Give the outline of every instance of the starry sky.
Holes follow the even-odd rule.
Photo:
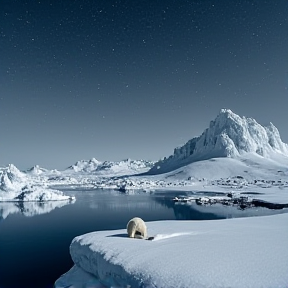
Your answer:
[[[288,0],[94,0],[0,0],[0,7],[0,167],[12,163],[22,170],[37,164],[46,168],[64,169],[80,159],[121,160],[126,158],[156,160],[173,153],[174,148],[201,134],[222,108],[228,108],[240,115],[254,118],[261,124],[265,125],[271,121],[279,130],[284,142],[288,142],[287,122],[288,118]]]

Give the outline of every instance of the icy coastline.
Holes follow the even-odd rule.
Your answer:
[[[125,230],[105,231],[90,233],[74,238],[70,247],[70,253],[75,265],[70,271],[60,277],[55,284],[56,288],[72,287],[77,288],[91,287],[89,285],[104,285],[101,287],[190,287],[209,287],[258,288],[287,287],[288,279],[288,250],[284,248],[287,246],[288,232],[287,225],[288,213],[279,215],[223,220],[197,221],[163,221],[146,223],[148,228],[148,235],[156,237],[152,241],[127,238]]]
[[[281,214],[259,217],[223,220],[203,221],[163,221],[147,223],[149,236],[154,236],[154,241],[129,239],[124,230],[95,232],[76,237],[70,247],[71,256],[75,264],[71,270],[57,280],[55,288],[71,287],[75,288],[100,287],[140,287],[144,288],[173,287],[190,288],[223,287],[240,288],[244,287],[263,288],[288,287],[288,250],[286,249],[288,237],[287,223],[288,219],[288,145],[282,142],[278,129],[271,124],[264,127],[251,118],[240,117],[229,110],[224,109],[201,135],[190,140],[183,146],[175,149],[173,155],[156,162],[128,159],[116,162],[106,161],[102,162],[95,159],[78,161],[64,171],[48,170],[37,165],[23,173],[13,165],[0,169],[0,201],[23,203],[73,199],[57,189],[114,189],[121,193],[132,194],[136,191],[154,194],[162,190],[175,190],[183,192],[186,200],[172,205],[189,205],[190,200],[195,202],[199,211],[205,210],[206,205],[214,205],[213,209],[221,209],[228,206],[238,205],[236,209],[263,208],[274,214],[274,209],[281,209]],[[4,204],[6,211],[3,217],[15,212],[16,206]],[[39,210],[36,206],[32,205],[29,214]],[[216,197],[210,196],[214,193],[222,194]],[[197,193],[205,195],[200,197]]]

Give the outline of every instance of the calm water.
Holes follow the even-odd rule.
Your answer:
[[[266,209],[253,209],[241,211],[233,207],[225,207],[221,206],[205,207],[195,205],[175,204],[171,199],[177,195],[183,195],[183,192],[163,192],[150,195],[142,193],[127,196],[116,191],[93,190],[95,191],[65,191],[66,194],[75,195],[77,199],[75,203],[69,204],[53,209],[48,204],[40,206],[36,203],[17,206],[12,203],[6,204],[0,203],[0,288],[20,288],[24,287],[31,288],[51,288],[58,277],[68,271],[73,265],[69,252],[69,245],[75,236],[94,231],[125,228],[128,221],[135,216],[142,217],[145,221],[162,220],[191,220],[220,219],[234,217],[240,217],[279,213],[280,212]],[[49,213],[39,214],[49,210]]]

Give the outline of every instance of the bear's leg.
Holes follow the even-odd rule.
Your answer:
[[[134,221],[130,221],[132,222],[129,222],[128,227],[128,234],[130,238],[134,238],[135,237],[136,227],[136,223]]]

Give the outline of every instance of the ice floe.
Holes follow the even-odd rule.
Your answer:
[[[204,288],[208,287],[259,288],[286,287],[288,282],[288,249],[286,249],[288,237],[288,213],[279,215],[221,220],[199,221],[163,221],[147,223],[148,235],[156,237],[151,241],[128,238],[125,230],[94,232],[76,237],[72,242],[70,249],[71,256],[75,264],[73,268],[57,280],[55,286],[57,288],[71,287],[78,288],[90,287],[93,283],[105,287],[143,287],[151,288],[161,287]]]

